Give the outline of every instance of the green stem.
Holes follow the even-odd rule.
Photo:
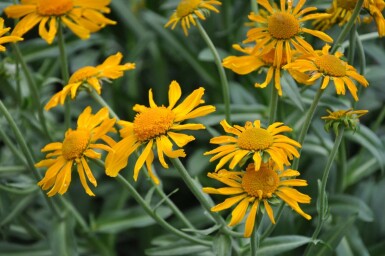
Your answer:
[[[372,32],[370,33],[364,34],[357,36],[356,35],[357,39],[358,40],[362,42],[368,40],[375,39],[379,38],[378,32]],[[345,41],[341,44],[341,48],[343,48],[343,49],[349,46],[349,40],[346,41]]]
[[[206,196],[203,192],[201,188],[196,185],[196,183],[191,177],[179,159],[180,158],[170,158],[170,160],[175,168],[176,168],[182,178],[186,184],[187,186],[201,204],[203,207],[212,217],[218,224],[222,224],[224,223],[223,219],[219,216],[219,214],[212,212],[211,209],[213,207],[206,198]]]
[[[61,68],[62,77],[64,84],[64,85],[68,83],[69,79],[68,63],[65,46],[65,42],[63,34],[63,26],[61,21],[59,19],[58,38],[58,45],[60,54]],[[67,97],[64,105],[65,109],[65,125],[67,129],[71,127],[71,111],[70,104]]]
[[[356,45],[356,29],[357,25],[355,24],[354,23],[352,30],[350,31],[349,42],[349,48],[348,57],[347,59],[349,64],[353,66],[354,66],[354,61]]]
[[[211,210],[212,206],[208,200],[207,201],[206,196],[202,191],[201,187],[196,186],[196,183],[191,177],[179,159],[180,158],[170,158],[170,160],[175,168],[176,168],[182,178],[187,186],[201,204],[202,206],[206,211],[216,222],[216,223],[221,225],[221,231],[226,234],[230,235],[234,237],[243,237],[243,234],[229,230],[226,223],[222,218],[217,212],[212,212]]]
[[[342,193],[344,188],[346,174],[347,172],[347,162],[346,141],[343,139],[342,138],[339,154],[339,158],[338,156],[339,161],[339,165],[337,173],[336,184],[336,192],[338,193]]]
[[[302,126],[299,137],[297,141],[302,145],[304,141],[309,128],[316,109],[317,107],[324,90],[320,86],[314,97],[313,101],[306,115],[305,120]],[[295,158],[292,165],[292,169],[297,170],[299,165],[299,158]],[[301,148],[299,151],[300,151],[301,154]]]
[[[252,234],[250,238],[250,245],[251,255],[253,256],[257,256],[257,251],[259,247],[260,243],[260,236],[258,232],[259,227],[263,216],[261,211],[259,209],[257,214],[255,223],[254,228],[252,232]]]
[[[30,150],[22,134],[17,125],[8,111],[1,100],[0,101],[0,111],[6,119],[8,122],[15,135],[15,137],[26,159],[26,163],[28,168],[31,170],[34,177],[37,182],[41,180],[41,177],[34,165],[35,162],[32,155]],[[46,201],[49,208],[50,208],[54,215],[61,219],[62,216],[53,201],[48,199],[46,195],[41,191],[43,190],[39,190],[43,195],[43,196]]]
[[[157,221],[157,223],[170,232],[178,236],[194,243],[199,244],[206,246],[211,246],[211,242],[209,241],[203,240],[187,234],[179,230],[172,226],[166,221],[156,214],[147,203],[140,195],[130,183],[120,174],[115,178],[130,192],[131,195],[145,211],[150,216]]]
[[[252,12],[255,12],[253,13],[258,14],[259,11],[257,1],[255,0],[251,0],[251,8]]]
[[[275,121],[276,117],[277,108],[278,104],[278,93],[274,86],[274,85],[271,84],[271,93],[270,104],[269,109],[270,107],[269,118],[269,125],[273,123]]]
[[[343,41],[346,37],[347,35],[350,31],[356,21],[357,16],[358,16],[364,1],[365,0],[358,0],[352,14],[350,19],[344,27],[339,35],[337,39],[334,43],[332,48],[331,51],[332,54],[336,52],[338,48],[339,47],[340,47]]]
[[[231,115],[230,108],[230,101],[229,86],[225,71],[222,65],[221,59],[215,47],[210,38],[199,21],[197,20],[196,19],[197,26],[200,33],[214,57],[214,60],[217,67],[221,83],[223,98],[224,105],[225,109],[225,113],[226,121],[231,124],[231,120],[230,115]]]
[[[312,236],[312,240],[315,241],[317,238],[327,217],[328,206],[327,202],[326,187],[328,179],[329,174],[333,163],[338,151],[341,142],[344,134],[344,127],[340,127],[332,150],[329,155],[326,165],[323,172],[320,189],[320,194],[318,198],[317,203],[319,207],[318,210],[319,216],[316,228]],[[313,244],[309,244],[305,252],[306,256]]]
[[[31,91],[38,114],[39,120],[43,130],[48,139],[52,141],[52,139],[47,127],[46,120],[43,112],[43,108],[40,101],[40,97],[38,89],[30,71],[27,65],[17,44],[12,44],[13,49],[26,77],[29,87]]]
[[[117,120],[115,121],[120,121],[120,119],[118,115],[114,112],[107,102],[92,88],[91,88],[88,90],[90,95],[97,103],[103,107],[107,107],[111,116]]]

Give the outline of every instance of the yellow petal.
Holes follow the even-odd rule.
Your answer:
[[[246,220],[245,225],[244,237],[250,237],[254,229],[255,221],[258,209],[259,204],[259,200],[255,200],[255,201],[251,207],[249,214]]]
[[[153,140],[149,140],[145,148],[141,154],[140,155],[136,162],[134,169],[134,173],[133,177],[135,181],[137,181],[138,175],[140,170],[145,162],[149,156],[150,154],[151,149],[152,151]]]
[[[246,197],[236,206],[232,212],[232,216],[230,221],[229,226],[233,226],[241,222],[246,213],[247,209],[248,208],[250,199],[247,197]]]

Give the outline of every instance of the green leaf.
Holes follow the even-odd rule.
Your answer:
[[[331,255],[342,239],[349,231],[351,226],[353,225],[356,219],[356,216],[350,216],[352,217],[346,219],[342,219],[337,225],[331,228],[326,232],[322,234],[320,238],[323,242],[312,246],[306,255],[319,256]]]
[[[341,195],[330,195],[329,202],[330,209],[331,213],[340,215],[349,216],[356,213],[358,218],[363,221],[370,222],[374,220],[374,215],[372,211],[365,202],[360,199],[356,197],[344,194],[345,195],[339,194]]]
[[[294,249],[306,244],[310,242],[311,238],[303,236],[291,235],[289,236],[280,236],[268,238],[263,241],[262,242],[259,249],[257,250],[256,254],[261,256],[274,255],[278,255],[282,253],[287,252]]]
[[[52,227],[49,231],[49,240],[52,250],[53,255],[69,256],[73,256],[78,255],[74,232],[75,222],[71,215],[67,214],[65,218],[59,220],[55,220]]]
[[[172,256],[191,255],[199,255],[199,253],[203,253],[204,252],[209,251],[210,248],[202,245],[193,245],[188,243],[182,242],[178,242],[180,243],[173,243],[169,245],[161,247],[152,248],[145,251],[146,255],[155,256]]]
[[[372,131],[367,127],[363,125],[360,125],[360,129],[357,132],[353,133],[346,133],[346,136],[352,140],[355,141],[365,148],[375,157],[378,162],[381,169],[382,170],[384,170],[385,162],[384,158],[385,152],[384,146],[381,142],[381,139]]]
[[[282,75],[281,83],[283,94],[289,98],[289,103],[294,104],[297,108],[303,112],[304,110],[304,104],[298,87],[296,82],[294,80],[289,74],[285,72],[283,76]]]
[[[10,222],[16,217],[20,214],[35,200],[36,196],[36,192],[34,193],[29,195],[22,198],[18,200],[12,205],[11,210],[12,211],[8,212],[7,213],[5,216],[1,216],[1,218],[0,227],[5,225]]]
[[[129,209],[111,213],[107,215],[96,220],[94,224],[93,230],[97,232],[105,233],[116,234],[125,230],[133,228],[144,227],[152,225],[156,223],[153,218],[149,216],[139,207],[130,208]],[[156,209],[156,212],[160,217],[165,218],[169,217],[173,213],[170,209],[166,207],[161,206]]]
[[[0,242],[0,256],[52,256],[52,252],[46,243],[38,243],[27,246],[25,245],[13,244],[4,242]]]
[[[231,238],[227,235],[222,234],[218,234],[214,239],[213,244],[213,250],[215,254],[215,255],[226,256],[231,256],[232,249]]]
[[[378,161],[374,156],[367,154],[361,154],[351,159],[348,163],[347,170],[348,170],[346,178],[346,182],[345,187],[348,187],[359,182],[364,178],[371,175],[378,170],[379,170],[379,165]]]

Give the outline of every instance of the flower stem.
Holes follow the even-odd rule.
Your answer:
[[[22,68],[26,78],[33,97],[36,108],[38,112],[38,115],[40,123],[45,134],[49,140],[53,140],[48,130],[45,117],[43,112],[43,108],[40,101],[40,96],[35,82],[27,65],[17,44],[12,44],[13,49],[20,64]]]
[[[337,137],[336,137],[333,148],[329,155],[326,165],[324,169],[319,192],[320,193],[317,201],[319,218],[318,217],[318,222],[315,230],[312,236],[312,240],[315,241],[317,238],[327,217],[328,207],[326,191],[326,187],[329,174],[333,163],[338,151],[341,142],[344,134],[344,128],[345,127],[341,126],[338,131]],[[306,256],[310,248],[314,244],[309,244],[305,252]]]
[[[306,115],[305,120],[302,126],[299,137],[297,141],[302,145],[304,141],[309,128],[316,109],[317,107],[324,90],[319,87],[319,88],[315,95],[312,103]],[[299,158],[295,158],[292,165],[292,169],[297,170],[299,165]],[[299,151],[300,151],[301,154],[301,148]]]
[[[109,105],[95,90],[96,89],[91,88],[88,90],[91,97],[99,104],[103,107],[107,107],[111,116],[117,120],[115,121],[119,121],[120,120],[119,116],[115,113]]]
[[[59,20],[58,37],[58,45],[60,54],[61,68],[62,78],[64,82],[64,85],[68,83],[69,78],[68,63],[65,46],[65,42],[63,34],[63,26],[61,20]],[[67,98],[64,105],[65,109],[65,125],[67,129],[71,127],[71,110],[70,105]]]
[[[259,9],[258,11],[258,5],[256,0],[251,0],[251,11],[255,13],[256,14],[258,14]]]
[[[15,135],[15,137],[26,160],[26,166],[31,170],[34,177],[37,182],[41,180],[41,176],[40,175],[36,169],[34,164],[35,162],[32,154],[22,134],[17,125],[8,111],[1,100],[0,101],[0,111],[6,119],[11,128]],[[53,214],[61,220],[62,216],[57,208],[57,206],[53,201],[48,199],[46,195],[40,190],[41,193],[43,193],[43,196],[46,201],[48,206],[53,213]]]
[[[278,93],[274,86],[272,84],[271,87],[271,91],[270,104],[269,109],[270,107],[269,118],[269,125],[273,123],[275,121],[276,117],[277,108],[278,104]]]
[[[236,237],[243,237],[243,234],[229,230],[226,223],[218,213],[214,212],[211,211],[212,206],[208,200],[206,199],[206,195],[202,192],[202,188],[201,187],[196,185],[196,181],[193,180],[179,159],[180,158],[170,158],[170,160],[179,173],[186,184],[187,186],[201,204],[202,206],[207,212],[217,223],[218,224],[222,226],[221,231],[231,236]]]
[[[253,231],[252,230],[252,234],[250,238],[250,245],[251,255],[253,256],[257,256],[257,251],[259,247],[260,243],[260,236],[258,232],[259,227],[263,216],[261,211],[259,210],[258,209],[259,213],[257,213],[256,219]]]
[[[211,246],[211,242],[204,240],[198,238],[187,234],[179,230],[172,226],[166,221],[157,214],[151,208],[147,203],[140,195],[132,185],[120,174],[115,178],[130,192],[131,195],[146,212],[150,216],[157,221],[157,223],[170,232],[180,237],[192,242],[206,246]]]
[[[214,60],[217,67],[221,83],[223,98],[224,105],[225,109],[225,117],[227,122],[231,124],[230,111],[230,103],[229,86],[225,71],[222,65],[221,59],[215,47],[210,38],[199,21],[197,20],[196,19],[197,26],[200,33],[214,57]]]
[[[343,41],[346,37],[347,35],[350,31],[354,24],[363,4],[364,0],[358,0],[351,16],[350,19],[344,27],[339,35],[337,39],[334,43],[332,48],[331,49],[331,53],[334,54],[341,45]]]

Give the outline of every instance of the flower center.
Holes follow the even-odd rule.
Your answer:
[[[238,138],[238,145],[241,149],[252,150],[257,151],[267,149],[273,142],[273,137],[267,130],[260,128],[253,127],[253,128],[246,129]]]
[[[261,199],[264,198],[270,198],[274,192],[275,192],[279,185],[279,177],[277,173],[266,165],[262,165],[260,171],[255,171],[253,162],[247,166],[245,173],[242,178],[242,186],[245,191],[251,196],[257,197]]]
[[[43,16],[59,16],[63,15],[72,9],[74,4],[73,5],[73,0],[37,0],[37,13]]]
[[[77,158],[81,158],[84,152],[87,148],[89,144],[91,138],[91,134],[87,131],[83,130],[77,130],[73,131],[70,131],[68,135],[65,138],[62,147],[62,153],[63,157],[67,160],[72,160]]]
[[[339,7],[343,9],[349,10],[353,10],[355,8],[357,1],[358,0],[337,0],[337,7]]]
[[[277,39],[289,39],[298,34],[300,30],[300,26],[299,22],[295,17],[294,15],[288,13],[282,12],[277,12],[272,15],[268,17],[268,30],[272,37],[276,38]]]
[[[261,59],[268,65],[272,65],[274,64],[275,56],[275,49],[271,49],[269,52],[261,56]],[[286,53],[284,52],[283,51],[280,66],[285,66],[283,65],[287,64]]]
[[[201,0],[182,0],[179,4],[176,10],[176,13],[177,17],[184,17],[194,12],[199,7]]]
[[[175,114],[171,110],[166,108],[162,106],[163,107],[148,108],[144,111],[136,115],[134,121],[134,132],[137,138],[140,142],[149,140],[158,136],[164,134],[169,130],[172,125],[175,118]]]
[[[321,55],[323,56],[319,56],[315,61],[315,65],[316,64],[320,71],[327,75],[330,75],[336,77],[342,77],[346,75],[346,63],[340,60],[340,59],[335,56],[331,55]]]

